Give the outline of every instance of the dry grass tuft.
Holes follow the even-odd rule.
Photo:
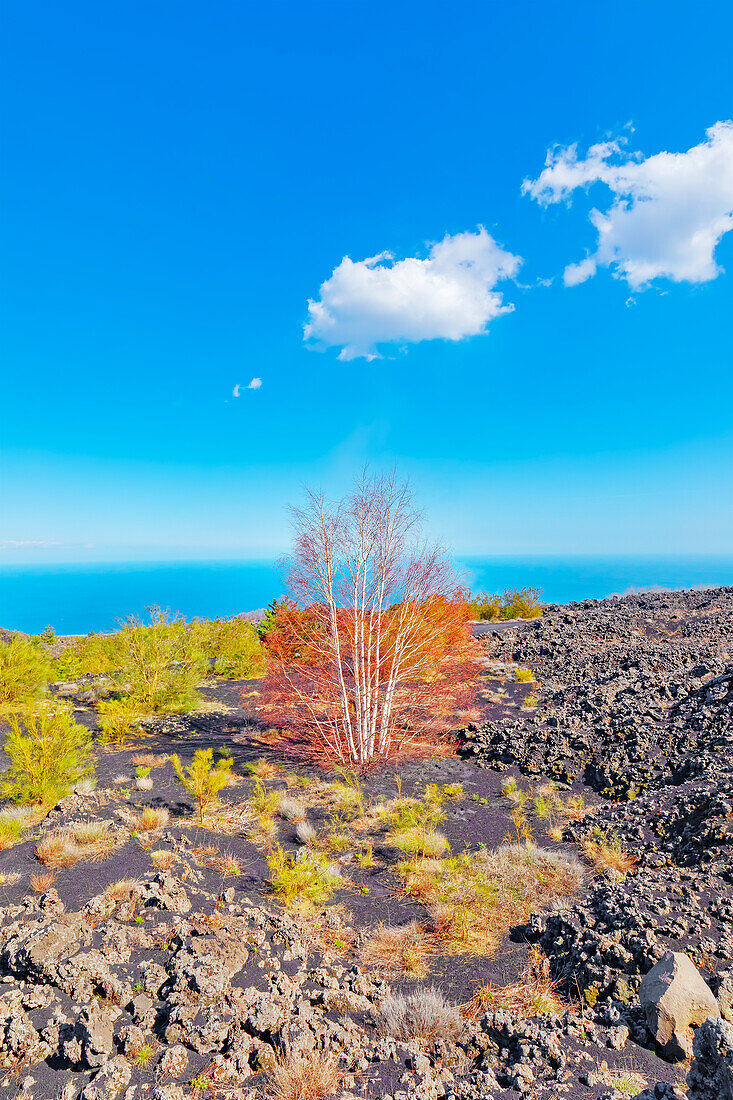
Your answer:
[[[606,1070],[603,1075],[603,1083],[625,1096],[635,1097],[647,1087],[647,1079],[640,1073],[620,1067]]]
[[[431,955],[435,954],[435,946],[433,938],[427,935],[416,920],[405,925],[392,927],[381,924],[371,932],[369,940],[363,944],[360,953],[362,963],[392,975],[409,977],[418,980],[424,979],[429,971],[429,960]]]
[[[52,872],[45,872],[37,874],[30,875],[30,885],[33,892],[40,894],[44,894],[51,888],[54,883],[56,878],[56,874]]]
[[[169,758],[167,754],[149,753],[135,753],[132,758],[132,763],[139,767],[157,768],[165,765]]]
[[[121,835],[113,831],[109,821],[88,821],[48,831],[36,847],[36,858],[46,866],[53,870],[69,868],[80,861],[98,861],[107,858],[122,841]]]
[[[619,842],[600,833],[596,833],[593,837],[581,842],[582,851],[586,857],[601,874],[614,881],[621,881],[638,865],[635,857],[623,849]]]
[[[141,885],[140,880],[130,879],[121,879],[106,888],[105,894],[112,900],[122,902],[131,900]]]
[[[502,1009],[514,1012],[525,1017],[541,1015],[560,1015],[567,1007],[556,992],[557,984],[550,979],[549,961],[539,948],[532,947],[527,965],[519,976],[516,982],[500,987],[488,982],[478,988],[469,1002],[462,1007],[465,1017],[475,1019],[487,1012]]]
[[[169,823],[169,811],[165,808],[157,808],[146,806],[138,817],[135,823],[136,832],[148,832],[163,828]]]
[[[379,1010],[378,1025],[386,1034],[403,1041],[419,1039],[429,1042],[458,1039],[464,1028],[464,1021],[457,1007],[445,1001],[442,993],[436,988],[420,988],[405,996],[390,994],[385,997]]]
[[[278,1058],[265,1090],[266,1100],[320,1100],[333,1095],[340,1086],[345,1074],[339,1067],[340,1060],[337,1054],[320,1051],[312,1051],[306,1054],[298,1051],[294,1051]]]
[[[176,856],[174,852],[169,850],[155,850],[150,853],[152,862],[156,870],[170,870],[176,862]]]

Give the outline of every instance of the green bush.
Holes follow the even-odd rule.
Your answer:
[[[123,744],[130,740],[140,728],[135,711],[128,700],[123,698],[106,700],[99,703],[98,708],[100,733],[98,739],[101,744]]]
[[[60,680],[72,680],[81,675],[111,673],[120,669],[123,659],[121,640],[121,632],[104,635],[92,633],[79,638],[64,648],[55,660],[56,678]]]
[[[192,764],[184,769],[178,756],[174,754],[170,758],[179,780],[184,787],[198,802],[200,824],[203,824],[206,811],[218,802],[218,794],[229,783],[233,761],[232,757],[222,757],[213,766],[213,750],[211,748],[204,750],[195,750]]]
[[[131,713],[146,714],[164,712],[178,712],[194,709],[199,703],[196,687],[203,674],[202,662],[187,647],[186,624],[179,618],[157,608],[151,608],[150,623],[146,624],[137,618],[131,618],[119,634],[121,663],[117,681]]]
[[[70,792],[79,781],[92,775],[94,770],[91,760],[91,738],[89,732],[74,720],[71,709],[67,706],[56,703],[43,706],[22,718],[13,715],[10,720],[10,729],[3,748],[12,763],[0,779],[0,794],[18,802],[51,805]]]
[[[54,673],[53,668],[40,645],[15,634],[7,643],[0,642],[0,709],[20,708],[40,698],[46,690],[48,681],[52,679]]]
[[[478,593],[468,601],[469,610],[474,619],[480,621],[508,620],[518,618],[530,619],[540,617],[544,606],[541,600],[541,589],[526,587],[521,589],[505,589],[502,595],[497,594]]]
[[[205,620],[195,619],[187,628],[186,642],[189,658],[202,663],[213,661],[213,674],[231,679],[247,679],[257,677],[264,673],[266,665],[265,651],[256,629],[252,624],[241,619],[223,619]]]

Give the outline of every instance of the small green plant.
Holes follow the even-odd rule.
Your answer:
[[[359,853],[355,856],[356,860],[362,867],[366,869],[374,867],[376,862],[373,853],[373,843],[368,843],[363,852]]]
[[[155,1052],[153,1047],[149,1044],[145,1043],[134,1053],[134,1061],[135,1065],[141,1068],[146,1068],[154,1056]]]
[[[218,794],[230,781],[233,758],[221,756],[214,767],[213,762],[213,749],[195,750],[192,764],[184,769],[177,754],[173,754],[170,758],[179,780],[185,789],[197,800],[200,824],[203,824],[206,812],[218,803]]]
[[[51,645],[56,642],[57,638],[53,627],[49,623],[39,636],[39,640],[45,645]]]
[[[553,811],[553,805],[547,797],[542,795],[535,796],[533,801],[535,813],[543,820],[549,819],[552,815]]]
[[[7,849],[19,841],[23,830],[23,823],[19,818],[6,815],[7,814],[0,814],[0,851]]]
[[[273,894],[282,904],[288,906],[298,903],[314,906],[325,903],[341,883],[341,877],[338,871],[325,855],[313,849],[304,849],[298,858],[287,853],[280,845],[276,845],[268,856],[267,861],[270,872],[270,887]]]
[[[201,1092],[210,1089],[210,1082],[202,1073],[191,1081],[190,1086],[195,1092]]]
[[[503,797],[510,797],[517,791],[518,787],[517,781],[513,777],[509,777],[502,782],[501,793]]]
[[[531,669],[517,668],[515,671],[515,678],[517,682],[524,683],[534,682],[534,674]]]
[[[256,778],[254,782],[254,786],[249,800],[254,809],[259,816],[265,818],[272,818],[279,808],[281,799],[280,792],[276,790],[266,788],[260,779]]]
[[[425,788],[425,801],[439,806],[448,800],[457,800],[463,797],[463,785],[459,783],[446,784],[442,785],[434,783],[428,783]]]
[[[538,703],[537,698],[533,693],[529,693],[525,698],[522,704],[523,707],[532,709],[537,707]]]
[[[0,779],[0,794],[17,802],[50,805],[68,793],[83,779],[93,775],[94,770],[91,758],[91,739],[88,730],[75,722],[70,708],[59,703],[44,705],[22,718],[15,716],[10,717],[10,729],[3,748],[11,763]]]
[[[0,710],[20,709],[41,698],[47,689],[47,684],[54,676],[53,668],[40,645],[15,634],[8,642],[0,642]]]

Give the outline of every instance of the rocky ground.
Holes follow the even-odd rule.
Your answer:
[[[364,775],[359,813],[342,814],[333,778],[283,758],[256,723],[257,684],[209,682],[202,690],[210,710],[152,722],[146,738],[128,748],[99,751],[96,790],[81,789],[58,804],[24,841],[0,852],[0,1095],[39,1100],[260,1098],[313,1100],[324,1092],[276,1092],[276,1065],[334,1073],[333,1096],[400,1100],[471,1097],[559,1100],[680,1097],[689,1071],[691,1100],[733,1097],[725,1067],[733,1058],[731,1035],[717,1014],[733,1018],[733,890],[730,845],[733,802],[733,588],[647,595],[549,608],[541,620],[491,627],[483,638],[488,670],[481,688],[482,719],[466,729],[457,753]],[[453,853],[473,857],[509,842],[518,853],[528,835],[548,861],[584,866],[576,892],[538,907],[491,948],[449,953],[419,898],[405,891],[379,809],[399,797],[422,797],[426,784],[461,785],[461,795],[446,801],[442,829]],[[345,847],[332,853],[343,879],[329,900],[308,912],[288,910],[269,893],[268,848],[277,841],[290,853],[304,850],[295,814],[277,810],[274,836],[262,836],[253,807],[259,786],[307,806],[307,822],[316,832],[344,828]],[[167,757],[175,750],[186,763],[198,747],[231,751],[237,781],[222,794],[222,812],[202,826]],[[419,974],[365,960],[382,926],[415,928],[431,945]],[[543,958],[558,1000],[541,1014],[476,1001],[477,990],[515,988]],[[59,867],[39,861],[39,845],[58,832],[90,827],[101,828],[94,855]],[[665,1036],[657,984],[677,991],[678,1031]],[[77,719],[93,724],[88,684],[65,688],[77,705]],[[690,1071],[688,1025],[708,1018],[696,1033],[696,1058]],[[372,860],[359,862],[358,837],[372,844]],[[522,808],[524,837],[516,838],[516,809]],[[516,669],[530,669],[534,679],[519,683]],[[135,777],[142,758],[150,776]]]

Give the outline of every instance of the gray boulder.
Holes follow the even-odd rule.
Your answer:
[[[688,1092],[688,1100],[733,1100],[733,1026],[722,1019],[710,1018],[701,1025],[694,1038],[693,1047],[694,1060],[687,1078]]]
[[[645,1011],[647,1026],[654,1038],[663,1057],[671,1061],[684,1060],[692,1055],[693,1030],[709,1018],[720,1016],[718,1002],[688,955],[682,952],[669,952],[643,978],[639,992],[640,1002]]]

